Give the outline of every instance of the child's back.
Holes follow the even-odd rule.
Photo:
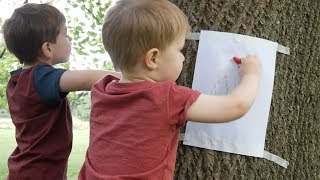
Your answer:
[[[7,96],[11,117],[16,129],[16,139],[18,146],[11,155],[8,160],[9,172],[9,179],[21,179],[25,178],[40,179],[47,177],[54,179],[60,179],[66,175],[68,157],[70,153],[72,145],[72,119],[68,101],[65,97],[66,95],[59,94],[58,89],[58,72],[49,80],[56,81],[56,83],[49,83],[53,86],[40,86],[48,83],[41,82],[44,78],[38,79],[33,77],[44,75],[50,67],[45,64],[40,64],[31,69],[13,71],[7,87]],[[43,98],[48,98],[44,102]]]
[[[176,85],[175,81],[181,73],[184,57],[181,51],[184,45],[186,34],[189,30],[187,19],[179,9],[167,0],[143,0],[139,1],[125,0],[119,0],[116,5],[109,10],[105,18],[102,33],[104,46],[111,58],[116,69],[121,70],[122,76],[120,80],[110,77],[105,77],[92,87],[92,108],[90,118],[90,141],[86,156],[85,162],[79,174],[79,179],[172,179],[173,175],[179,136],[179,128],[185,125],[187,119],[192,121],[203,122],[224,122],[234,120],[245,114],[253,102],[257,91],[260,75],[260,67],[256,58],[251,56],[247,57],[241,66],[240,73],[242,78],[239,86],[227,96],[212,96],[200,94],[199,92],[186,87]]]
[[[90,145],[86,157],[88,161],[83,171],[84,175],[93,173],[91,168],[97,173],[113,176],[122,175],[129,175],[132,177],[146,179],[171,179],[174,171],[174,166],[179,136],[179,128],[185,125],[186,121],[186,111],[199,95],[200,93],[178,85],[171,81],[156,83],[146,81],[134,83],[119,83],[115,81],[109,83],[110,79],[103,79],[93,87],[92,96],[92,106],[90,128]],[[103,178],[105,176],[87,176],[87,179]]]
[[[36,59],[41,59],[40,51],[43,41],[54,42],[61,39],[60,36],[62,27],[65,22],[65,17],[55,8],[49,5],[33,4],[28,4],[16,9],[10,19],[6,20],[3,29],[7,47],[19,60],[25,67],[12,72],[7,87],[7,99],[12,120],[16,128],[16,137],[17,147],[8,159],[8,164],[9,172],[8,179],[41,179],[45,178],[60,179],[66,178],[67,162],[72,146],[72,119],[68,101],[66,97],[67,93],[63,93],[59,91],[59,84],[60,78],[65,71],[62,69],[55,69],[45,61],[39,61]],[[66,40],[65,42],[58,44],[64,48],[65,56],[59,60],[64,60],[68,58],[70,51],[70,42]]]
[[[3,27],[4,37],[8,50],[15,55],[24,67],[12,72],[7,87],[7,99],[12,121],[16,127],[16,137],[17,147],[8,159],[8,165],[9,171],[8,180],[39,179],[51,179],[55,180],[66,179],[67,164],[72,145],[72,121],[69,103],[67,97],[68,92],[80,90],[90,90],[93,84],[101,78],[109,73],[105,71],[92,71],[88,70],[76,71],[54,68],[53,65],[61,63],[67,62],[70,55],[71,47],[71,39],[67,34],[67,29],[64,15],[57,9],[47,4],[28,4],[16,9],[11,17],[5,21]]]

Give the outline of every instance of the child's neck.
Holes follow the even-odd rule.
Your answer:
[[[22,69],[27,69],[37,64],[38,63],[42,63],[40,62],[48,64],[52,66],[52,63],[49,61],[39,59],[35,62],[30,64],[25,64],[24,62]]]
[[[140,78],[126,78],[122,76],[122,77],[119,81],[119,83],[130,83],[141,82],[145,81],[154,82],[156,81],[152,81],[154,80],[147,78],[149,79],[145,78],[147,79],[142,78],[144,79]]]
[[[22,68],[23,69],[27,69],[33,66],[34,65],[28,65],[30,64],[26,65],[28,64],[24,64]]]
[[[142,75],[138,74],[131,74],[123,72],[121,72],[122,74],[122,76],[120,80],[119,79],[119,83],[129,83],[140,82],[144,81],[155,82],[153,79],[147,76]]]

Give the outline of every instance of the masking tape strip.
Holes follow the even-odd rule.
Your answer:
[[[284,54],[290,55],[290,48],[288,47],[286,47],[282,45],[278,44],[278,46],[277,51]],[[199,40],[200,36],[200,33],[188,33],[186,37],[187,40]]]
[[[278,45],[277,51],[284,54],[290,55],[290,48],[283,46],[279,44]]]
[[[264,153],[263,158],[273,162],[285,168],[287,168],[289,164],[289,162],[282,158],[278,156],[267,151],[264,151]],[[180,133],[179,136],[179,140],[182,141],[183,141],[185,137],[185,133]]]
[[[287,168],[289,164],[289,162],[282,158],[278,156],[267,151],[264,151],[264,159],[266,159],[275,163],[285,168]]]
[[[179,136],[179,140],[182,141],[185,139],[185,133],[180,133]]]
[[[200,38],[200,33],[189,33],[186,35],[186,39],[189,40],[199,40]]]

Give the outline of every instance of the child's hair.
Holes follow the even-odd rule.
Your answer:
[[[66,20],[63,14],[59,10],[52,6],[48,4],[40,4],[28,3],[19,8],[15,10],[11,17],[4,22],[2,29],[7,49],[12,53],[19,59],[20,63],[31,64],[36,61],[40,51],[42,45],[45,42],[55,43],[57,37],[60,32],[60,27],[64,24]]]
[[[178,35],[189,32],[190,28],[187,18],[179,8],[167,0],[118,0],[114,6],[109,9],[105,17],[102,32],[102,38],[104,47],[109,54],[116,70],[130,70],[128,69],[136,64],[138,59],[151,48],[165,49],[169,44],[173,42]]]

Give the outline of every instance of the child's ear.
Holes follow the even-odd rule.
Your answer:
[[[149,50],[146,54],[144,58],[144,63],[147,68],[151,70],[153,70],[157,69],[158,65],[158,61],[160,53],[160,52],[157,48],[153,48]]]
[[[53,54],[52,55],[52,50],[50,46],[50,43],[46,42],[42,44],[41,51],[44,56],[50,59],[52,58]]]

